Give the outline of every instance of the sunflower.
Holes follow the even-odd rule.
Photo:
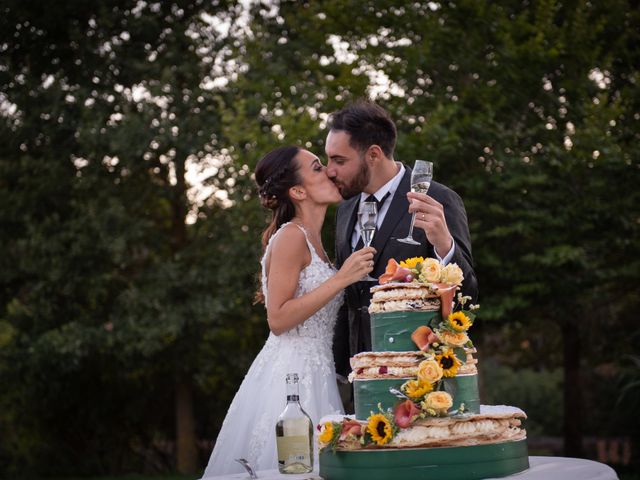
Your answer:
[[[411,270],[416,268],[418,264],[424,261],[424,257],[412,257],[400,262],[400,266],[403,267],[407,268]]]
[[[460,360],[455,356],[453,350],[446,350],[442,354],[436,355],[436,359],[442,368],[444,377],[455,377],[459,368],[461,364]]]
[[[421,398],[432,390],[433,388],[431,384],[427,382],[422,382],[418,380],[409,380],[402,386],[401,390],[410,398],[416,400]]]
[[[333,425],[331,422],[325,422],[322,432],[319,437],[319,441],[324,444],[326,444],[330,443],[332,439],[334,434],[334,430]]]
[[[393,437],[393,428],[388,418],[382,414],[375,414],[369,417],[367,428],[368,433],[370,434],[373,441],[378,445],[384,445]]]
[[[463,332],[468,330],[472,324],[471,320],[463,312],[459,311],[454,313],[453,313],[448,316],[448,323],[455,331],[459,332]]]

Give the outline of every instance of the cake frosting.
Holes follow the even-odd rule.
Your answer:
[[[402,378],[413,377],[417,375],[419,363],[424,358],[419,352],[363,352],[352,357],[350,361],[352,371],[349,375],[349,382],[358,379],[385,378]]]
[[[349,381],[360,379],[383,378],[399,378],[416,377],[418,373],[418,369],[421,362],[428,358],[423,352],[409,351],[411,352],[364,352],[357,354],[350,359],[350,363],[352,370],[349,376]],[[458,375],[462,375],[477,374],[477,359],[472,355],[477,352],[475,348],[463,348],[466,356],[465,362],[458,369]]]
[[[441,309],[441,302],[436,290],[430,285],[426,285],[418,283],[399,283],[396,282],[377,286],[371,289],[372,295],[371,302],[368,310],[370,314],[384,312],[423,311],[436,311]]]
[[[502,442],[522,440],[526,438],[526,433],[522,426],[522,420],[527,418],[525,413],[516,407],[506,406],[492,406],[482,405],[479,414],[465,414],[442,418],[434,417],[417,420],[411,427],[400,429],[390,442],[382,445],[353,443],[353,439],[345,436],[337,442],[337,449],[342,447],[352,450],[366,450],[429,447],[441,447],[464,446],[493,444]],[[321,425],[326,425],[336,421],[340,422],[347,418],[349,422],[358,422],[362,431],[366,430],[367,422],[355,420],[352,416],[345,417],[334,415],[329,415],[321,419]],[[325,427],[321,427],[321,434]]]

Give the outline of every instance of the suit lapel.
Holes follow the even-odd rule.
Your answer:
[[[392,233],[404,215],[409,215],[408,212],[409,203],[406,194],[410,189],[411,173],[411,169],[405,165],[405,173],[391,201],[391,203],[380,228],[373,237],[372,245],[378,253],[376,256],[376,264],[382,256],[381,253],[384,247],[388,242]]]
[[[355,196],[345,201],[344,210],[344,215],[338,227],[337,235],[338,237],[338,246],[343,262],[351,253],[351,238],[353,230],[355,226],[357,214],[357,207],[359,203],[359,195],[355,195]]]

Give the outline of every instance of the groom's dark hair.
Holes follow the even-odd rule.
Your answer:
[[[350,145],[361,153],[373,145],[378,145],[388,158],[393,158],[393,154],[396,143],[397,135],[396,127],[388,112],[372,101],[364,99],[360,99],[331,114],[329,121],[329,130],[344,131],[350,134]]]

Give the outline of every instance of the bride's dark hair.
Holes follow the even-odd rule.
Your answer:
[[[295,159],[301,148],[291,145],[277,148],[266,154],[258,163],[255,170],[255,178],[258,188],[261,204],[272,211],[272,216],[269,224],[262,234],[262,249],[264,253],[269,240],[274,233],[285,223],[290,221],[295,216],[295,208],[288,194],[289,189],[294,186],[300,184],[299,166]],[[256,302],[263,302],[264,298],[260,284],[255,298]]]

